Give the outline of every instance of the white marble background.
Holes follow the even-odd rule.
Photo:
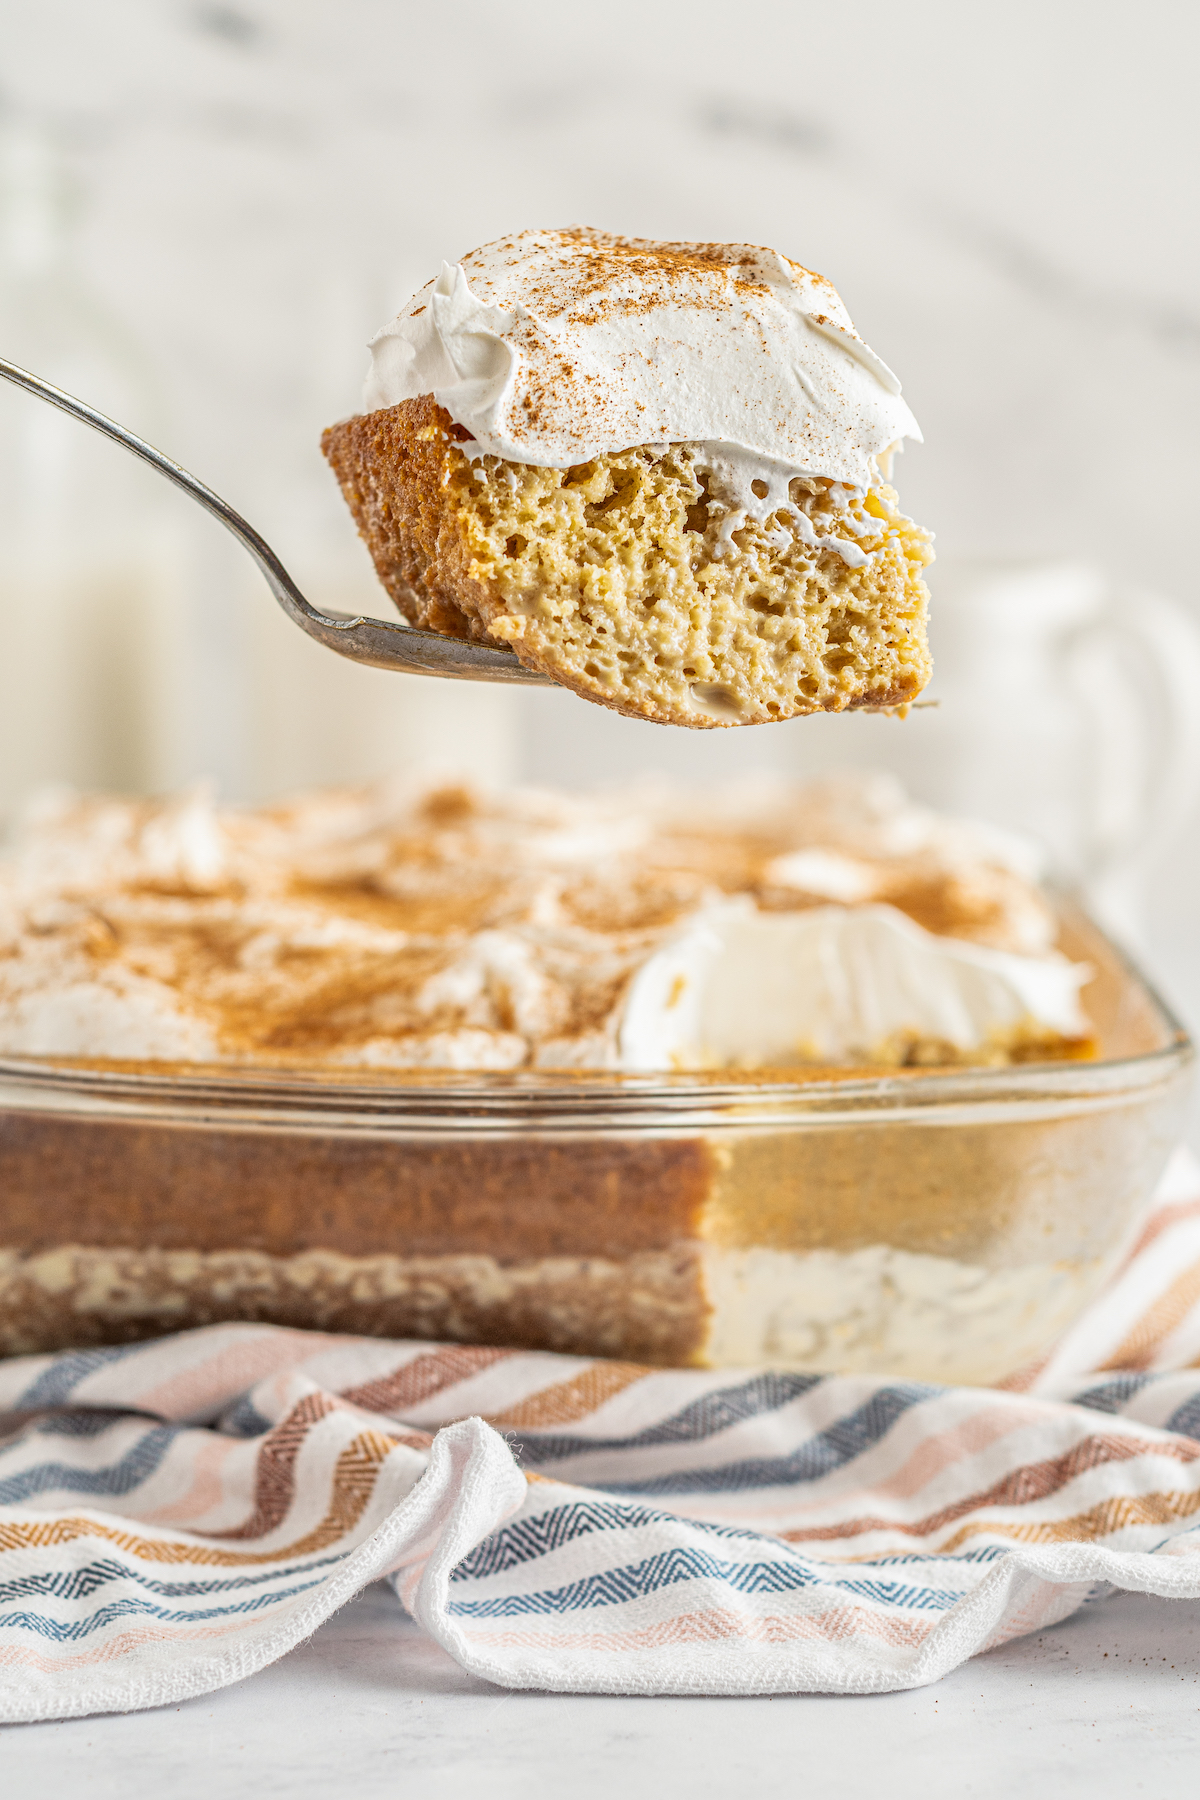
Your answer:
[[[583,221],[637,235],[745,239],[775,244],[836,280],[866,338],[900,371],[927,441],[907,453],[898,473],[905,506],[937,531],[942,558],[992,556],[1093,562],[1114,579],[1200,604],[1191,534],[1200,389],[1200,289],[1194,197],[1199,10],[1188,0],[1008,0],[857,0],[857,4],[623,0],[583,8],[542,0],[449,6],[398,0],[38,0],[6,0],[0,124],[52,130],[88,191],[79,250],[86,280],[137,340],[159,396],[135,419],[258,523],[315,599],[376,604],[370,573],[316,447],[320,427],[356,407],[365,339],[447,256],[526,223]],[[173,620],[149,666],[160,702],[134,778],[154,787],[210,773],[234,796],[406,766],[459,767],[588,783],[654,766],[703,781],[762,765],[804,773],[841,760],[893,762],[937,787],[920,720],[818,719],[751,731],[691,735],[625,722],[567,697],[413,681],[340,665],[287,627],[233,547],[169,495],[163,503],[182,569],[160,598]],[[1149,934],[1176,987],[1200,1001],[1189,926],[1200,875],[1189,826],[1153,871]],[[54,669],[30,666],[22,702],[50,708]],[[59,768],[29,768],[9,744],[10,790]],[[0,431],[33,402],[0,392]],[[111,779],[99,751],[75,778]]]

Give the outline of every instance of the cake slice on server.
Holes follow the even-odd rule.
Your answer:
[[[374,340],[362,414],[329,428],[322,442],[388,594],[413,625],[510,645],[521,660],[592,701],[656,722],[704,728],[759,723],[820,711],[902,709],[918,695],[932,673],[925,632],[930,535],[904,516],[888,480],[893,451],[920,433],[893,374],[857,334],[833,287],[775,250],[740,244],[656,243],[579,228],[515,233],[446,266]]]

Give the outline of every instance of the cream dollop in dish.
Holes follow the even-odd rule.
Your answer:
[[[592,701],[657,722],[703,728],[774,721],[819,711],[902,709],[919,694],[932,672],[925,632],[930,535],[903,515],[889,481],[892,453],[921,434],[893,373],[859,336],[832,284],[775,250],[752,245],[651,242],[578,228],[518,232],[449,263],[374,339],[362,413],[329,428],[322,442],[385,589],[411,624],[510,646],[522,661]]]

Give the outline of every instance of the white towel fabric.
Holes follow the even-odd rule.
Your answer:
[[[1200,1170],[1177,1160],[1137,1248],[1108,1291],[1041,1366],[989,1390],[773,1371],[680,1372],[540,1353],[337,1337],[251,1325],[222,1325],[145,1344],[0,1363],[0,1408],[16,1416],[0,1449],[0,1719],[14,1721],[149,1707],[212,1691],[278,1659],[367,1583],[386,1574],[413,1615],[467,1670],[506,1686],[594,1692],[727,1694],[885,1691],[928,1684],[976,1653],[1054,1622],[1117,1587],[1182,1597],[1200,1595]]]

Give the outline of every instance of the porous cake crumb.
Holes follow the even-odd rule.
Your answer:
[[[465,431],[428,396],[347,420],[324,433],[323,446],[386,590],[410,623],[452,635],[508,644],[522,661],[592,701],[655,722],[702,728],[769,722],[819,711],[902,708],[919,694],[932,671],[925,633],[928,594],[921,571],[932,558],[930,536],[900,512],[894,489],[882,482],[865,492],[824,477],[791,479],[788,510],[726,530],[730,508],[711,493],[702,444],[633,447],[562,470],[465,453]]]

